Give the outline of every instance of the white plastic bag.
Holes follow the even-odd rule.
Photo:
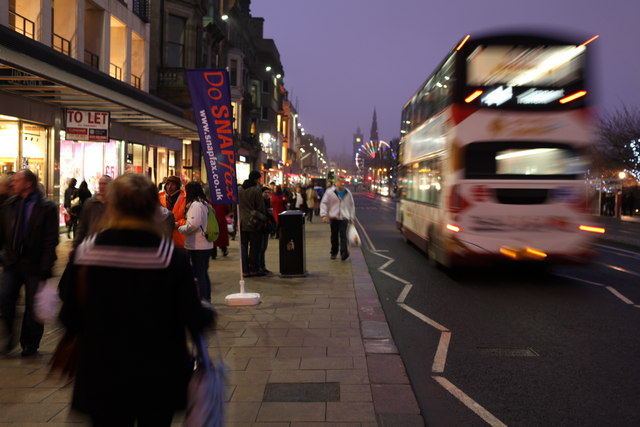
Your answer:
[[[39,288],[34,298],[34,314],[36,319],[41,323],[47,324],[55,322],[58,311],[59,299],[57,287],[57,283],[52,277],[39,283]]]
[[[354,224],[350,223],[348,226],[347,231],[347,237],[348,241],[351,246],[360,246],[361,242],[360,237]]]

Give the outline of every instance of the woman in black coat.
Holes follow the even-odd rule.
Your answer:
[[[174,248],[171,238],[163,237],[155,220],[159,205],[155,184],[142,175],[126,174],[113,181],[107,193],[107,210],[103,216],[102,231],[86,239],[77,247],[61,281],[60,293],[64,303],[59,317],[70,335],[78,338],[78,360],[72,406],[76,410],[90,415],[94,426],[134,426],[137,420],[139,426],[170,426],[174,412],[185,408],[188,383],[192,369],[185,330],[198,334],[213,321],[213,313],[200,305],[191,269],[185,251]]]

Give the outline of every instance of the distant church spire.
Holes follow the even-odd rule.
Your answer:
[[[370,136],[370,140],[376,142],[380,141],[379,140],[378,131],[377,119],[376,108],[374,107],[373,117]]]

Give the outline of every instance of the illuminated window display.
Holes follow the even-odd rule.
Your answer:
[[[0,116],[0,149],[0,170],[2,173],[15,172],[23,168],[30,168],[39,178],[44,185],[46,176],[45,172],[46,168],[48,131],[47,127],[22,121],[16,118],[7,116]]]
[[[112,140],[105,143],[62,140],[60,143],[60,170],[61,198],[71,178],[76,178],[78,185],[84,180],[87,182],[90,192],[95,193],[98,189],[98,181],[101,176],[105,174],[109,175],[115,178],[121,173],[120,158],[119,154],[122,150],[123,142]]]

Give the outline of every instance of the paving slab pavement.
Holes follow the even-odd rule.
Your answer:
[[[270,239],[266,257],[267,268],[276,273],[270,276],[245,278],[245,291],[261,293],[261,303],[255,306],[241,307],[224,305],[225,296],[239,292],[240,271],[238,241],[231,241],[228,258],[218,252],[218,259],[211,261],[209,272],[212,283],[212,299],[219,316],[216,336],[208,336],[210,354],[221,353],[229,369],[225,425],[232,427],[249,426],[342,426],[346,427],[401,426],[423,426],[423,419],[384,315],[360,248],[352,248],[348,261],[330,260],[329,226],[318,222],[305,225],[306,277],[284,278],[279,276],[279,240]],[[71,383],[48,377],[47,363],[63,331],[58,324],[46,326],[40,355],[30,358],[11,357],[0,360],[0,426],[75,426],[88,424],[84,418],[70,411]],[[71,243],[62,235],[55,273],[61,275]],[[181,426],[182,414],[175,417],[174,425]]]

